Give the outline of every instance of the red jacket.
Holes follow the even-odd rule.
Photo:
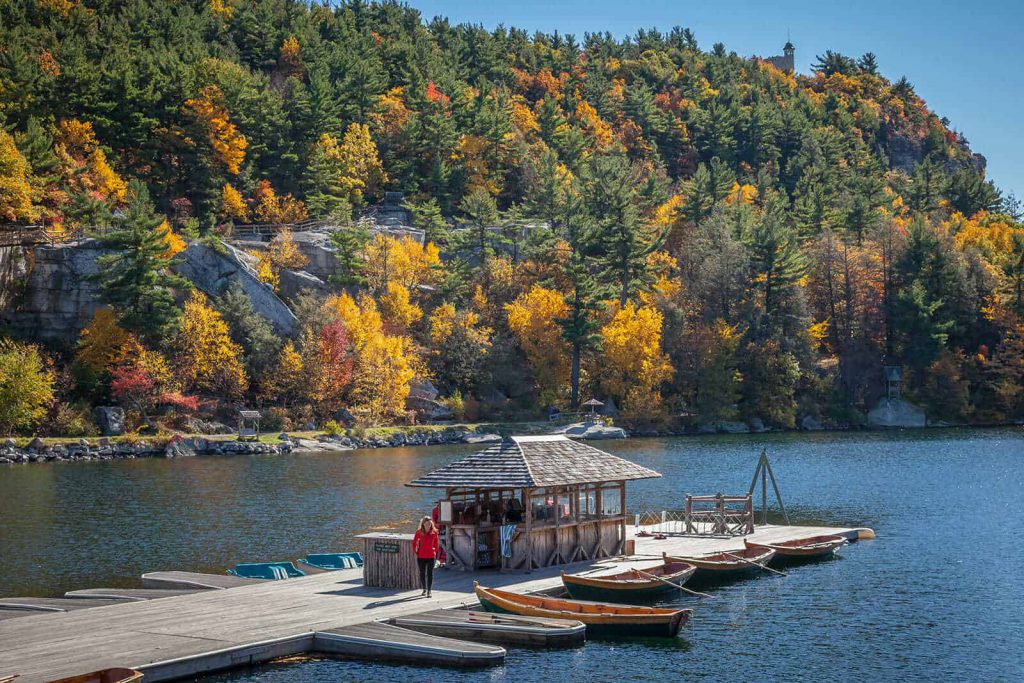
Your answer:
[[[439,550],[439,535],[436,529],[429,533],[424,533],[422,529],[418,529],[415,534],[413,540],[413,548],[418,558],[423,559],[437,559]]]

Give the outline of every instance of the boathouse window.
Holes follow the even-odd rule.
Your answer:
[[[581,486],[578,491],[578,505],[579,517],[582,519],[590,519],[598,516],[597,501],[597,486],[593,484],[587,484]]]
[[[606,485],[602,487],[601,492],[602,514],[605,516],[615,516],[623,514],[621,503],[622,484],[615,484],[613,485]]]

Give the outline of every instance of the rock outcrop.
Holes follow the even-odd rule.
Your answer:
[[[89,279],[98,272],[97,259],[104,251],[95,240],[87,239],[76,243],[5,250],[0,267],[4,274],[4,291],[11,293],[10,305],[2,307],[2,321],[16,337],[37,341],[70,344],[78,338],[79,331],[90,323],[95,312],[101,305],[97,284]]]
[[[246,264],[246,260],[238,250],[224,243],[222,252],[201,243],[193,243],[179,255],[179,263],[173,267],[176,272],[189,280],[201,291],[210,296],[220,296],[236,283],[249,298],[256,312],[270,322],[278,333],[289,335],[295,331],[298,322],[293,313],[271,289],[259,281]]]
[[[867,419],[868,426],[882,428],[925,427],[927,423],[926,415],[921,408],[901,399],[891,400],[883,397],[873,409],[868,412]]]
[[[618,439],[627,438],[628,435],[625,430],[619,427],[608,426],[602,423],[596,422],[584,422],[567,425],[553,430],[550,434],[562,434],[569,437],[584,439]]]
[[[100,430],[101,435],[106,436],[117,436],[124,433],[125,423],[125,412],[123,408],[115,406],[101,406],[95,408],[93,412],[93,418]]]

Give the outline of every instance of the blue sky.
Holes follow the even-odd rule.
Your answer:
[[[608,31],[620,38],[646,26],[666,30],[676,25],[693,29],[702,49],[708,50],[717,41],[741,55],[778,55],[789,31],[796,48],[797,71],[807,73],[816,56],[829,48],[855,57],[869,51],[876,53],[882,74],[894,81],[905,74],[934,112],[949,118],[954,128],[965,134],[973,149],[988,159],[988,176],[1003,190],[1024,199],[1024,139],[1020,125],[1024,112],[1024,44],[1020,35],[1024,25],[1024,8],[1008,0],[961,3],[944,0],[829,2],[765,1],[699,2],[652,0],[520,0],[506,4],[461,0],[408,0],[427,20],[440,14],[455,22],[477,23],[491,29],[500,23],[533,31],[572,33],[581,38],[584,32]]]

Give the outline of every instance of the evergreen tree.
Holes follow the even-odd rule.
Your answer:
[[[244,350],[247,373],[250,377],[261,377],[272,369],[281,351],[282,341],[274,332],[269,322],[255,311],[252,302],[239,285],[235,285],[211,303],[228,326],[231,339]]]
[[[625,307],[630,297],[647,288],[654,279],[647,264],[647,256],[663,245],[668,231],[655,232],[642,221],[634,193],[638,175],[625,158],[620,156],[595,157],[590,166],[584,185],[585,204],[593,218],[593,229],[590,235],[595,264],[604,282],[615,283],[620,307]]]
[[[372,237],[369,229],[360,222],[350,223],[330,233],[330,241],[335,250],[335,256],[342,272],[333,278],[335,282],[344,286],[363,286],[366,282],[364,273],[366,268],[364,253],[367,245]]]
[[[451,239],[450,227],[443,215],[436,200],[432,197],[421,201],[405,200],[402,205],[410,213],[413,226],[424,231],[426,241],[430,242],[443,249],[447,248]]]
[[[762,301],[766,322],[773,325],[781,297],[805,274],[806,266],[804,254],[800,251],[795,232],[785,216],[782,200],[778,195],[772,194],[766,200],[764,208],[759,217],[753,223],[746,239],[751,256],[751,268],[763,294]]]
[[[129,189],[129,202],[123,214],[115,216],[112,232],[100,237],[100,246],[114,253],[101,255],[97,260],[99,271],[93,278],[98,284],[102,300],[114,310],[122,327],[150,340],[162,341],[176,322],[180,312],[175,303],[172,289],[184,290],[189,287],[188,281],[168,271],[174,260],[167,257],[167,228],[161,227],[165,220],[155,213],[146,188],[141,182],[133,181]]]
[[[700,164],[693,176],[686,184],[684,190],[684,203],[681,209],[681,213],[684,218],[698,226],[702,224],[712,213],[716,204],[724,199],[731,191],[734,181],[734,175],[721,160],[714,158],[709,165]]]

